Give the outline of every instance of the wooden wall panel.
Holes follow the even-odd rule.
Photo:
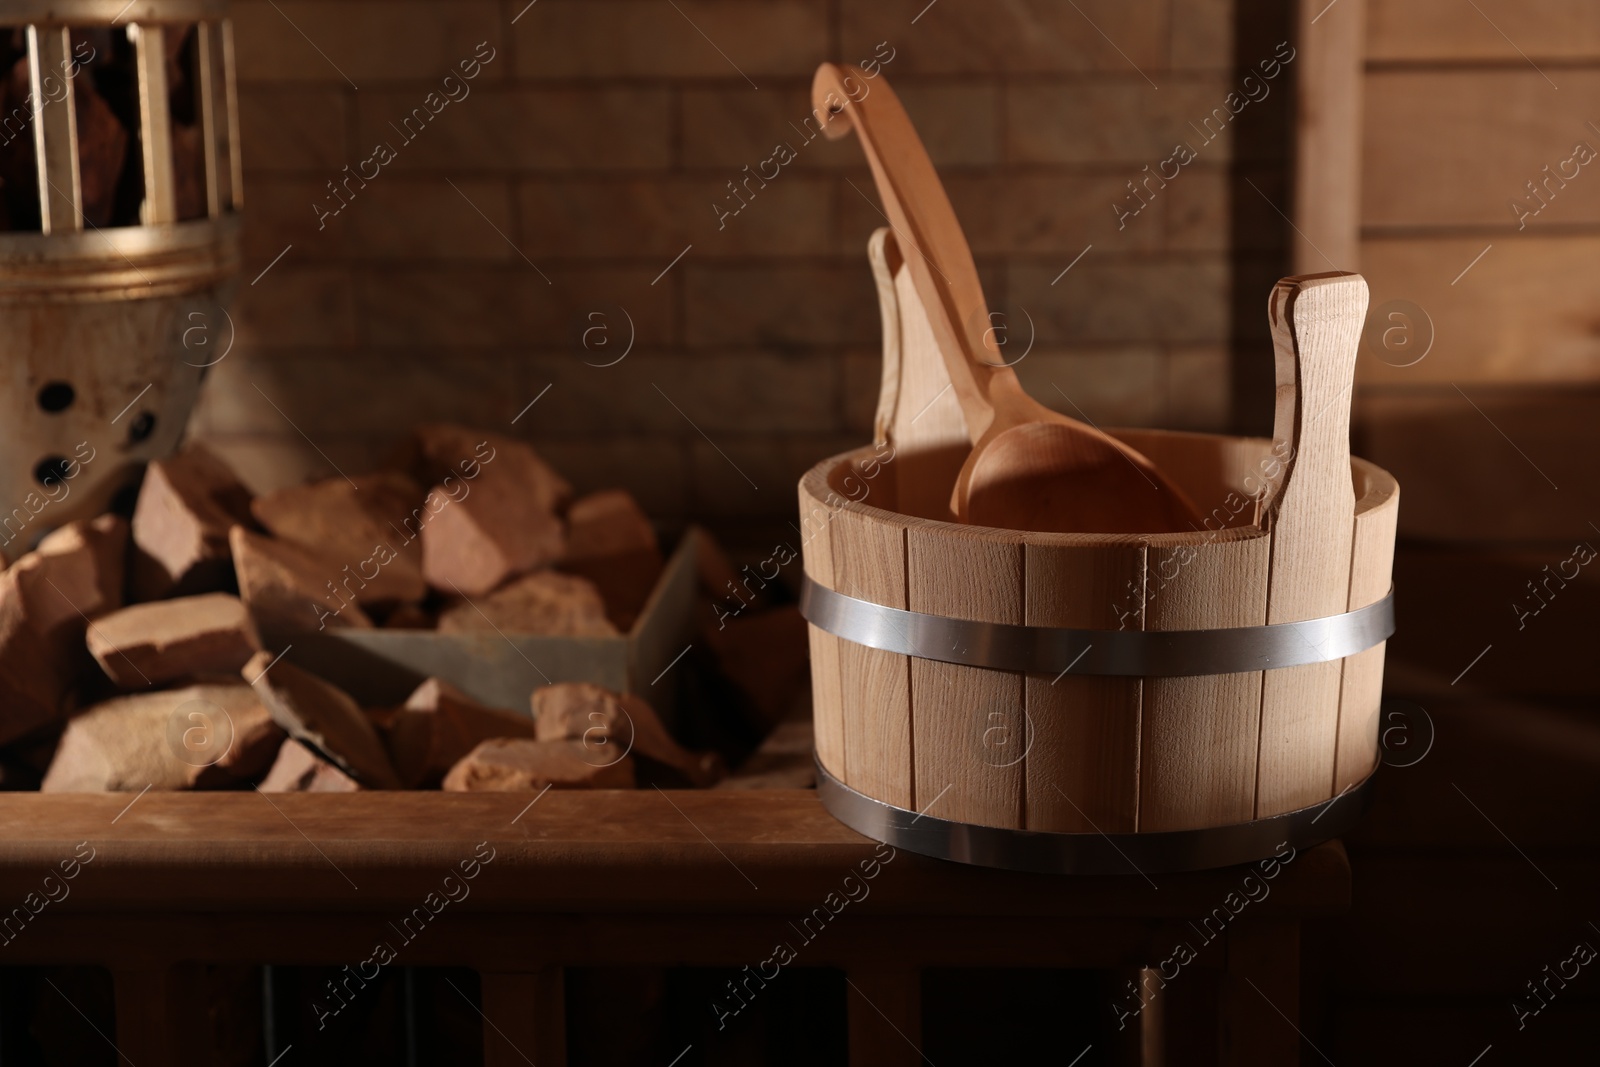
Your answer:
[[[1406,499],[1399,516],[1400,537],[1429,542],[1550,542],[1570,549],[1572,542],[1595,537],[1591,521],[1600,521],[1592,502],[1600,498],[1600,476],[1593,459],[1600,450],[1600,389],[1468,386],[1464,395],[1446,383],[1433,389],[1374,389],[1361,396],[1355,441],[1357,453],[1389,470],[1401,484]],[[1510,583],[1514,594],[1521,581]]]
[[[1600,224],[1600,156],[1582,166],[1574,156],[1579,142],[1600,153],[1600,111],[1593,106],[1600,93],[1600,69],[1552,71],[1560,91],[1525,64],[1522,68],[1376,71],[1365,79],[1369,106],[1364,117],[1360,198],[1362,227],[1497,227],[1508,238],[1539,234],[1552,228]],[[1540,185],[1543,202],[1525,188],[1531,180]],[[1511,209],[1513,198],[1526,204],[1525,214]]]
[[[1293,232],[1292,273],[1307,274],[1335,270],[1357,271],[1360,161],[1363,84],[1360,48],[1367,0],[1348,0],[1340,4],[1325,4],[1320,0],[1300,0],[1299,17],[1296,113],[1296,158],[1293,204],[1298,221]]]
[[[1473,0],[1470,4],[1462,0],[1369,0],[1366,53],[1369,60],[1396,61],[1500,61],[1526,67],[1531,60],[1600,59],[1600,7],[1587,0]]]
[[[1357,243],[1341,267],[1362,272],[1372,285],[1371,317],[1358,374],[1360,384],[1408,387],[1591,382],[1600,377],[1594,303],[1587,278],[1600,245],[1600,152],[1600,116],[1588,110],[1600,92],[1600,6],[1582,0],[1363,0],[1365,30],[1354,42],[1331,18],[1344,5],[1302,0],[1299,37],[1309,56],[1298,72],[1302,103],[1297,141],[1295,226],[1303,235],[1295,269],[1306,270],[1329,259],[1308,249],[1342,249],[1348,211],[1359,221]],[[1435,335],[1427,357],[1417,362],[1374,343],[1391,320],[1387,304],[1407,300],[1422,308]],[[1352,138],[1355,146],[1346,157],[1329,151],[1330,145]],[[1351,181],[1336,180],[1354,160],[1357,168]],[[1351,81],[1350,64],[1363,73]]]
[[[1461,386],[1470,395],[1473,384],[1500,382],[1567,382],[1600,380],[1600,296],[1593,271],[1600,262],[1600,235],[1495,239],[1488,237],[1427,237],[1369,240],[1363,246],[1363,273],[1370,284],[1372,312],[1381,312],[1387,302],[1401,297],[1424,308],[1436,331],[1432,349],[1421,361],[1409,366],[1390,366],[1365,345],[1358,364],[1358,381],[1365,384]]]

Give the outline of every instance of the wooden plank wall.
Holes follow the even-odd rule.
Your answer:
[[[1556,543],[1594,534],[1575,502],[1600,492],[1600,476],[1586,460],[1600,441],[1600,252],[1600,7],[1586,0],[1338,0],[1304,0],[1299,20],[1303,52],[1298,153],[1296,272],[1358,269],[1371,286],[1371,310],[1357,373],[1357,450],[1395,473],[1403,487],[1422,486],[1399,511],[1400,535],[1425,540]]]
[[[1311,59],[1301,113],[1297,221],[1305,239],[1297,251],[1296,271],[1328,270],[1328,256],[1368,277],[1375,311],[1391,300],[1408,299],[1426,310],[1436,332],[1432,351],[1412,366],[1398,352],[1362,361],[1360,380],[1369,386],[1600,381],[1600,302],[1585,269],[1600,257],[1600,116],[1592,104],[1600,93],[1600,9],[1584,0],[1483,0],[1474,7],[1447,0],[1367,0],[1328,8],[1308,0],[1301,32]]]

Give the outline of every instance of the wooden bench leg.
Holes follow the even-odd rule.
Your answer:
[[[1106,971],[1106,996],[1118,1025],[1114,1031],[1112,1058],[1114,1062],[1147,1067],[1163,1067],[1165,1060],[1166,993],[1156,968],[1122,968]]]
[[[1227,964],[1223,992],[1220,1034],[1222,1067],[1292,1067],[1300,1063],[1299,998],[1299,924],[1291,920],[1252,921],[1245,918],[1227,930]]]
[[[1146,996],[1139,1019],[1139,1051],[1137,1061],[1141,1067],[1164,1067],[1166,1062],[1165,1045],[1165,1023],[1167,999],[1160,996]],[[1147,990],[1158,988],[1159,972],[1147,967],[1140,972],[1140,987]]]
[[[211,1046],[210,1020],[202,970],[198,965],[184,965],[113,968],[116,1019],[114,1043],[120,1057],[119,1064],[169,1064],[180,1067],[205,1063]]]
[[[482,1008],[484,1019],[484,1067],[560,1067],[566,1063],[564,973],[561,967],[552,966],[525,973],[486,972],[481,974]]]
[[[921,1008],[920,972],[914,968],[880,968],[852,967],[847,972],[849,1063],[855,1067],[913,1067],[922,1063]]]

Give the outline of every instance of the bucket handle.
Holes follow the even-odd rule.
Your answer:
[[[1344,271],[1282,278],[1269,296],[1269,319],[1274,348],[1276,378],[1274,448],[1284,463],[1284,474],[1262,502],[1264,526],[1271,529],[1285,514],[1304,515],[1338,501],[1347,516],[1353,510],[1354,494],[1350,464],[1349,429],[1355,360],[1368,302],[1368,288],[1361,275]]]
[[[1349,442],[1351,398],[1359,340],[1368,305],[1368,286],[1360,274],[1332,272],[1283,278],[1275,285],[1269,298],[1269,320],[1274,344],[1276,384],[1273,456],[1282,463],[1281,478],[1274,483],[1269,472],[1267,493],[1261,501],[1258,522],[1273,538],[1267,623],[1286,622],[1326,615],[1345,609],[1348,592],[1355,503]]]

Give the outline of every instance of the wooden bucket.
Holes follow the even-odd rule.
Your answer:
[[[1342,833],[1363,811],[1376,762],[1384,641],[1393,628],[1390,576],[1398,499],[1396,479],[1367,461],[1350,460],[1354,507],[1345,515],[1281,515],[1269,531],[1257,525],[1257,503],[1290,467],[1310,470],[1348,426],[1295,425],[1287,441],[1139,429],[1112,432],[1156,462],[1205,512],[1205,530],[1159,535],[1046,534],[954,524],[940,519],[967,446],[959,414],[925,350],[931,337],[889,240],[880,230],[872,245],[885,319],[885,385],[877,444],[823,460],[799,482],[806,580],[801,607],[810,623],[819,788],[830,811],[860,832],[912,851],[985,865],[1080,874],[1173,871],[1251,861]]]

